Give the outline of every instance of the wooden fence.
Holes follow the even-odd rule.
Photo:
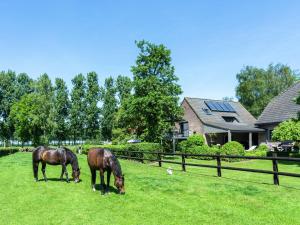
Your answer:
[[[273,174],[273,179],[274,185],[279,185],[279,176],[300,177],[300,174],[296,173],[284,172],[279,172],[278,167],[278,161],[300,162],[300,158],[281,157],[277,157],[277,153],[273,153],[272,157],[245,156],[231,155],[222,155],[196,154],[174,153],[151,152],[129,151],[125,151],[121,150],[119,151],[113,150],[117,157],[125,159],[137,160],[141,162],[148,161],[154,162],[158,162],[159,167],[161,167],[163,163],[180,164],[182,168],[182,171],[186,171],[186,166],[213,168],[217,169],[217,176],[220,177],[222,176],[222,169],[229,170],[244,171],[249,172],[269,174]],[[253,160],[253,159],[260,160],[267,160],[272,162],[273,170],[252,169],[248,168],[242,168],[227,166],[222,166],[221,159],[244,159]],[[189,157],[202,157],[211,158],[216,160],[216,165],[201,164],[195,163],[187,163],[185,159]],[[181,161],[164,160],[162,156],[177,156],[181,158]],[[155,158],[145,158],[143,154],[149,154],[155,156]]]

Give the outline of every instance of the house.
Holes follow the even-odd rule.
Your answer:
[[[212,100],[208,99],[185,97],[181,104],[184,110],[183,120],[177,124],[179,132],[176,139],[186,139],[189,135],[197,133],[201,134],[205,137],[207,144],[212,145],[219,144],[223,144],[229,141],[237,141],[243,144],[247,149],[253,145],[257,145],[264,140],[264,130],[256,127],[255,125],[257,121],[239,102],[231,101]]]
[[[300,105],[295,103],[295,99],[299,96],[300,88],[300,82],[297,82],[289,88],[271,100],[271,101],[264,110],[258,119],[256,123],[257,127],[265,130],[265,134],[267,141],[271,141],[272,137],[272,132],[275,127],[280,123],[288,119],[297,118],[298,114],[300,111]]]

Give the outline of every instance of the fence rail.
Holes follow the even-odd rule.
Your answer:
[[[217,176],[220,177],[222,176],[222,169],[229,170],[241,171],[257,173],[269,174],[273,174],[273,179],[274,185],[279,185],[279,175],[281,176],[300,177],[300,174],[296,173],[284,172],[279,172],[278,167],[278,161],[282,161],[299,162],[300,164],[300,158],[282,157],[277,157],[277,153],[273,153],[272,157],[247,156],[229,155],[222,155],[218,154],[214,155],[206,154],[197,154],[175,153],[152,152],[148,151],[140,152],[141,151],[112,150],[119,158],[136,160],[141,162],[148,161],[154,162],[158,162],[159,167],[161,167],[163,163],[177,164],[182,166],[182,171],[186,171],[186,166],[213,168],[217,169]],[[254,160],[252,159],[261,160],[267,160],[272,161],[272,166],[273,170],[254,169],[226,166],[222,166],[221,159],[245,159]],[[190,163],[186,162],[186,157],[206,157],[211,158],[216,160],[216,165],[202,164],[194,163]],[[164,160],[162,156],[177,156],[181,157],[181,161]],[[156,159],[145,158],[143,154],[148,154],[156,156]]]

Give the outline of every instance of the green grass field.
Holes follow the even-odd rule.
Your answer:
[[[61,166],[47,166],[48,183],[41,181],[33,182],[31,159],[31,153],[18,153],[0,158],[0,224],[108,224],[112,225],[119,224],[174,224],[178,225],[187,224],[300,224],[300,178],[280,177],[280,187],[273,185],[272,176],[268,175],[235,171],[223,171],[222,178],[216,177],[216,170],[208,168],[195,168],[187,167],[186,173],[180,171],[180,166],[163,164],[162,169],[155,164],[143,164],[131,161],[121,160],[122,168],[126,178],[126,195],[118,195],[112,192],[108,195],[101,196],[99,192],[93,192],[90,187],[90,175],[85,155],[78,156],[82,172],[80,184],[62,182],[58,180],[61,170]],[[271,162],[257,161],[244,161],[229,164],[233,166],[255,168],[271,169]],[[278,165],[280,171],[300,172],[299,164],[282,164]],[[170,165],[174,170],[173,176],[167,175],[166,170]],[[39,179],[43,178],[39,168]],[[204,161],[204,163],[216,163],[212,162]],[[96,181],[99,183],[99,176]],[[68,170],[70,175],[70,166]]]

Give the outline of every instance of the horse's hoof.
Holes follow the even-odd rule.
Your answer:
[[[94,187],[93,189],[94,193],[96,190]]]

